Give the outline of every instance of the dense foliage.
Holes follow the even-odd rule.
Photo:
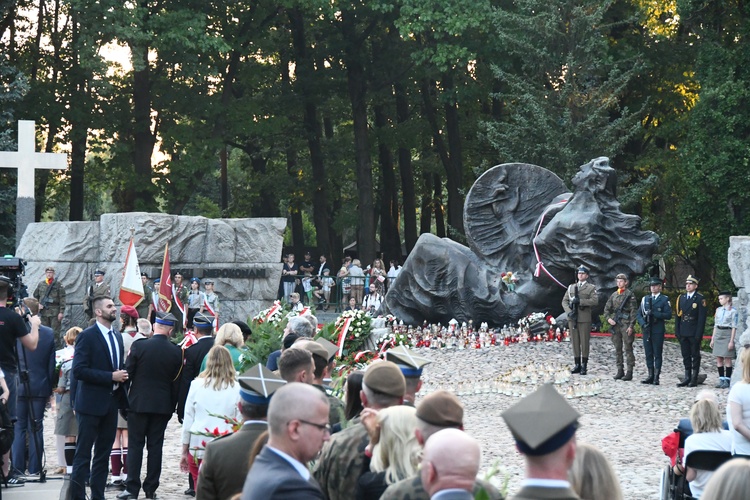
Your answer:
[[[0,148],[12,149],[17,119],[33,119],[38,123],[38,150],[69,152],[70,168],[66,173],[37,172],[37,217],[41,220],[90,220],[107,211],[156,210],[178,214],[237,217],[282,216],[290,219],[288,242],[298,250],[312,246],[336,260],[354,239],[362,261],[370,263],[379,247],[386,260],[410,251],[420,233],[429,232],[463,241],[463,197],[475,178],[494,164],[513,161],[541,164],[568,180],[577,167],[594,157],[608,155],[620,174],[620,199],[627,211],[638,213],[663,238],[659,257],[669,266],[686,263],[715,286],[730,286],[725,256],[729,235],[750,232],[748,159],[750,51],[746,46],[750,6],[735,0],[348,0],[236,0],[140,0],[126,3],[109,0],[0,0]],[[0,178],[0,245],[4,252],[13,252],[14,175]]]

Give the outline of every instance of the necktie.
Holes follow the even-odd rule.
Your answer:
[[[119,370],[119,366],[117,356],[117,350],[114,336],[111,330],[107,332],[108,334],[110,344],[112,363],[114,370]]]

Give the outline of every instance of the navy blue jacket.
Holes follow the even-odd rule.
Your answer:
[[[672,314],[668,297],[661,293],[654,301],[652,295],[648,294],[642,298],[640,306],[637,313],[637,320],[642,329],[643,333],[665,334],[665,321],[671,319]],[[651,313],[650,324],[650,331],[648,331],[649,325],[648,314]]]
[[[29,384],[30,394],[27,394],[25,384],[19,384],[18,395],[19,397],[46,398],[50,397],[53,389],[51,381],[55,370],[55,348],[54,333],[52,329],[42,325],[39,326],[39,337],[37,348],[33,351],[28,350],[24,351],[21,341],[17,341],[17,348],[20,364],[19,371],[28,370],[29,374]],[[28,369],[26,364],[28,361]]]

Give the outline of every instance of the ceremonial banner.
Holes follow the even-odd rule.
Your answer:
[[[171,309],[172,299],[172,289],[171,272],[168,249],[168,243],[166,244],[164,255],[162,269],[162,274],[160,280],[159,288],[158,292],[159,296],[159,301],[157,310],[161,312],[167,312]]]
[[[172,289],[172,296],[175,304],[177,308],[181,311],[182,317],[182,324],[184,330],[187,326],[187,314],[186,307],[180,299],[178,294],[170,280],[170,282]]]
[[[119,293],[119,299],[122,304],[137,307],[144,299],[144,289],[140,274],[140,268],[134,244],[134,238],[131,236],[126,257],[123,278]]]

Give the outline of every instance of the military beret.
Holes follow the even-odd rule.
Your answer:
[[[543,386],[501,414],[510,429],[517,444],[519,451],[527,455],[534,456],[546,455],[555,451],[567,443],[577,430],[579,413],[569,405],[551,384],[544,384]]]
[[[95,277],[96,276],[103,276],[105,275],[105,271],[101,270],[102,269],[98,269],[93,273]]]
[[[168,312],[157,312],[156,314],[155,323],[168,326],[174,326],[177,320],[175,316]]]
[[[403,397],[406,388],[405,379],[401,371],[395,363],[388,361],[384,361],[374,363],[368,367],[363,378],[363,382],[367,387],[376,392],[390,396],[397,397]]]
[[[622,279],[628,281],[628,278],[626,274],[622,273],[621,273],[616,276],[616,279]]]
[[[443,390],[438,390],[426,396],[421,402],[417,408],[416,415],[419,419],[429,424],[441,427],[454,427],[458,428],[463,426],[463,419],[464,411],[463,406],[457,397],[450,392]]]
[[[147,273],[145,272],[141,272],[141,277],[144,277],[148,279],[149,277]]]
[[[691,283],[697,285],[699,284],[699,280],[695,277],[691,275],[689,275],[686,279],[686,283]]]
[[[209,314],[198,312],[193,318],[193,323],[196,328],[212,328],[213,324],[215,318]]]
[[[584,273],[589,274],[589,270],[586,266],[582,265],[581,265],[577,268],[577,272],[580,273]]]
[[[154,278],[153,283],[155,283],[155,284],[160,282],[160,278],[158,277],[156,278]]]
[[[240,396],[243,401],[253,404],[260,405],[268,405],[273,394],[276,390],[286,384],[286,381],[277,376],[270,370],[261,364],[257,364],[241,374],[238,378],[240,386]]]
[[[201,282],[200,278],[194,277],[190,280],[192,284],[192,282],[196,282],[200,284]]]
[[[127,305],[123,305],[120,310],[120,313],[128,316],[134,319],[138,319],[139,315],[137,311],[133,306]]]
[[[656,277],[651,277],[649,281],[649,285],[652,286],[657,285],[662,286],[663,284],[662,280],[660,278]]]

